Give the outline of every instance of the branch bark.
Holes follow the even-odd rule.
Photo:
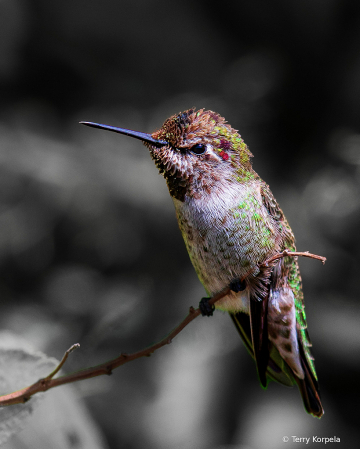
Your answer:
[[[189,312],[185,319],[163,339],[157,343],[137,352],[130,354],[122,353],[116,358],[99,365],[81,370],[71,374],[54,379],[54,377],[63,366],[68,356],[72,351],[81,345],[75,344],[66,351],[61,361],[54,371],[44,378],[39,380],[30,386],[6,395],[0,396],[0,406],[5,406],[27,402],[31,397],[37,393],[46,391],[54,387],[83,380],[102,375],[110,375],[113,370],[126,363],[145,356],[149,356],[157,350],[166,345],[171,343],[174,338],[191,322],[201,314],[200,308],[196,309],[190,307]],[[315,255],[308,252],[294,252],[285,250],[281,253],[279,253],[266,260],[261,266],[266,266],[278,259],[285,257],[294,257],[301,256],[321,260],[324,264],[327,258]],[[231,291],[230,287],[227,287],[215,295],[208,301],[210,305],[213,305]]]

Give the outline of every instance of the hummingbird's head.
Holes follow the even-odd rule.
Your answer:
[[[157,167],[166,180],[171,195],[184,202],[185,195],[197,198],[210,193],[215,187],[219,188],[229,182],[244,182],[248,181],[256,176],[252,169],[251,160],[252,155],[239,134],[218,114],[212,111],[201,109],[197,111],[193,108],[166,119],[160,129],[150,134],[86,122],[80,122],[86,125],[113,131],[140,139],[148,147]]]

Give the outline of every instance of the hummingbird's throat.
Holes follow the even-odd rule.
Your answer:
[[[169,146],[160,148],[144,143],[149,148],[151,156],[155,163],[158,169],[160,174],[162,174],[166,181],[168,186],[170,195],[178,200],[183,201],[190,185],[193,175],[193,168],[191,164],[187,162],[186,158],[184,158],[180,151],[178,151]]]

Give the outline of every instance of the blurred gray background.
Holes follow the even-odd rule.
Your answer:
[[[359,439],[360,320],[358,263],[360,212],[360,10],[356,1],[343,0],[259,1],[170,1],[64,0],[56,3],[44,0],[0,0],[0,279],[1,327],[26,338],[34,347],[60,359],[69,346],[78,341],[82,347],[72,355],[64,370],[70,372],[142,348],[164,337],[186,314],[190,305],[196,306],[205,293],[188,259],[164,180],[159,175],[146,150],[137,140],[80,126],[79,120],[95,121],[151,133],[169,116],[193,106],[216,110],[240,132],[254,154],[254,169],[268,182],[295,232],[298,249],[327,256],[326,266],[314,260],[300,260],[310,334],[312,338],[325,414],[320,421],[305,414],[298,390],[271,383],[266,392],[260,388],[255,367],[228,316],[219,312],[211,319],[197,318],[172,344],[148,358],[130,363],[110,375],[73,385],[72,398],[87,409],[87,419],[101,436],[103,448],[150,449],[253,449],[309,446],[292,442],[291,437],[340,437],[335,447],[357,448]],[[74,430],[63,447],[85,448],[74,417]]]

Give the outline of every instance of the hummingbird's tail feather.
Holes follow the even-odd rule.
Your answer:
[[[324,413],[320,397],[319,389],[319,385],[312,372],[309,366],[307,359],[303,350],[302,344],[299,344],[300,350],[301,360],[302,366],[304,373],[304,379],[301,379],[294,375],[294,378],[299,388],[304,404],[306,411],[316,417],[320,418]]]
[[[304,406],[307,412],[312,415],[319,418],[324,414],[324,411],[321,402],[318,390],[314,385],[311,378],[305,375],[305,379],[300,379],[295,375],[294,377],[297,383],[303,400]]]

